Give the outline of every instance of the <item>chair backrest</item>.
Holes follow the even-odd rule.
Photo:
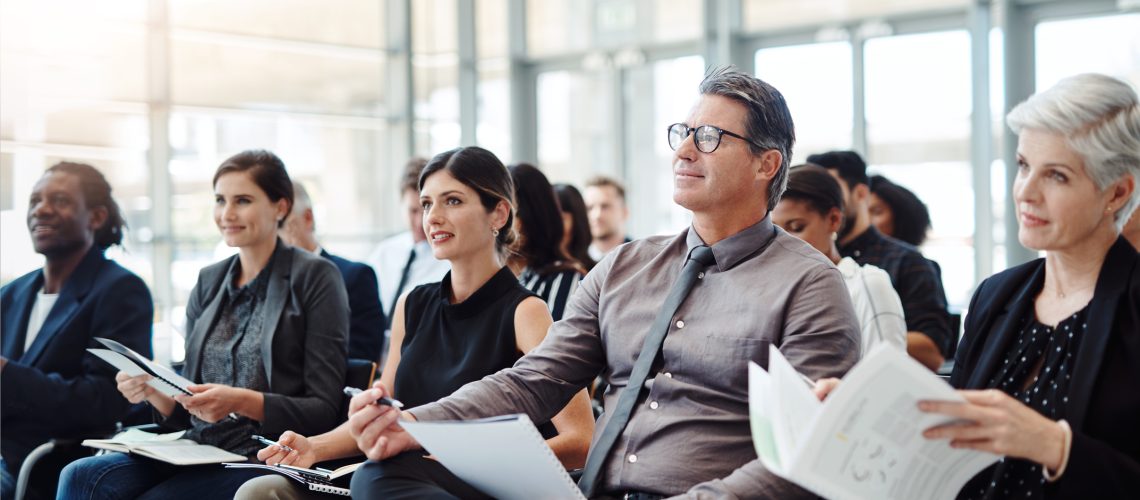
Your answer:
[[[377,364],[370,360],[355,358],[348,359],[345,381],[346,387],[354,387],[360,389],[366,389],[370,388],[375,377]],[[342,401],[342,415],[347,414],[351,397],[345,394]]]

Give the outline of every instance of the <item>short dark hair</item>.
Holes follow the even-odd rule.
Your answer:
[[[626,192],[622,183],[614,178],[606,176],[599,175],[591,178],[586,182],[586,187],[613,187],[624,203],[626,200]]]
[[[400,190],[401,194],[408,190],[418,191],[418,183],[421,174],[428,162],[427,158],[417,156],[408,160],[404,167],[403,175]]]
[[[536,166],[526,163],[520,163],[507,167],[515,186],[517,213],[523,232],[522,244],[517,253],[527,261],[527,265],[541,276],[557,271],[576,268],[576,263],[561,247],[563,225],[560,208],[553,188],[544,174]]]
[[[833,209],[843,210],[844,202],[842,188],[836,179],[825,169],[817,165],[808,163],[791,167],[786,190],[783,195],[784,199],[800,201],[806,203],[812,209],[822,215],[826,215]]]
[[[871,186],[866,170],[867,165],[861,156],[856,152],[847,150],[848,151],[832,151],[811,155],[807,158],[807,162],[821,166],[829,170],[836,170],[839,176],[846,182],[849,189],[853,189],[860,184]]]
[[[509,208],[507,221],[499,231],[496,241],[497,250],[501,253],[515,241],[516,237],[513,227],[516,206],[513,181],[505,166],[492,152],[479,147],[471,146],[456,148],[437,155],[430,160],[422,171],[417,183],[417,189],[422,191],[425,181],[432,175],[440,171],[446,171],[463,184],[473,189],[479,196],[481,203],[488,212],[492,211],[500,201],[506,202]]]
[[[897,184],[882,176],[877,175],[870,178],[870,186],[871,192],[880,198],[890,209],[892,214],[894,230],[891,236],[914,246],[919,246],[925,241],[927,232],[932,227],[930,215],[927,206],[911,191]]]
[[[572,223],[570,239],[566,249],[570,256],[579,262],[587,271],[593,268],[597,263],[589,256],[589,246],[592,240],[586,207],[581,193],[571,184],[557,183],[552,186],[558,199],[561,212],[570,214]]]
[[[63,161],[48,168],[44,175],[55,173],[66,173],[77,177],[84,197],[84,203],[87,208],[102,206],[108,211],[106,222],[94,232],[94,245],[103,250],[115,245],[121,245],[123,237],[127,224],[121,213],[120,208],[112,196],[112,188],[101,172],[91,165],[82,163]]]
[[[285,220],[292,211],[294,200],[294,191],[292,182],[281,159],[271,152],[266,150],[247,150],[236,154],[222,162],[217,169],[213,178],[212,185],[216,186],[219,178],[225,174],[237,172],[247,172],[252,179],[267,195],[271,202],[276,202],[282,199],[287,199],[286,216],[278,221],[278,228],[283,227]]]
[[[774,209],[786,187],[788,172],[795,140],[794,123],[785,99],[781,93],[771,85],[752,75],[741,71],[730,65],[712,69],[700,84],[699,91],[701,95],[716,95],[728,98],[745,106],[747,113],[744,135],[748,136],[750,151],[756,156],[769,149],[778,150],[782,156],[782,162],[768,187],[768,211]]]

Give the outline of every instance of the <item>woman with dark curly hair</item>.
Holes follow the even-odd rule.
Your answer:
[[[871,223],[884,234],[917,247],[925,241],[927,233],[931,227],[931,220],[927,207],[914,193],[882,176],[876,175],[870,178],[871,199],[870,206]]]

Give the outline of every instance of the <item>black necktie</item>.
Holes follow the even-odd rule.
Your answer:
[[[630,416],[654,362],[661,349],[674,315],[693,287],[703,270],[716,261],[709,246],[698,246],[691,251],[688,259],[659,312],[652,326],[631,372],[627,386],[623,390],[609,420],[594,447],[590,452],[579,485],[584,495],[588,498],[594,494],[599,482],[601,470],[612,448],[628,423]]]
[[[390,330],[392,318],[395,316],[395,308],[398,302],[400,296],[408,281],[413,262],[416,256],[415,242],[410,252],[406,263],[403,268],[400,280],[392,300],[392,304],[387,315],[388,327]]]

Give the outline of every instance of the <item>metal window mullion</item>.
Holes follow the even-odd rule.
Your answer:
[[[476,29],[475,0],[456,0],[457,4],[458,56],[458,80],[460,140],[461,146],[471,146],[476,145],[478,120],[477,109],[478,66],[476,44]]]

